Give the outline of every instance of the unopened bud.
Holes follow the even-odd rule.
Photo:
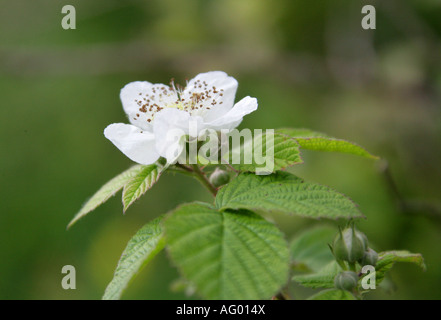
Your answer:
[[[356,287],[358,283],[358,276],[355,272],[349,271],[345,271],[340,273],[334,278],[334,284],[337,289],[350,291]]]
[[[230,179],[230,177],[229,173],[225,171],[218,168],[216,168],[214,172],[210,175],[209,180],[212,185],[217,188],[228,183]]]
[[[377,252],[376,252],[370,248],[368,248],[368,249],[365,253],[361,261],[361,266],[370,265],[374,267],[376,266],[378,260],[378,256]]]
[[[334,241],[333,247],[333,251],[335,258],[342,261],[346,261],[350,263],[354,263],[362,259],[367,248],[367,240],[366,236],[362,233],[358,231],[353,226],[345,229],[339,232]]]

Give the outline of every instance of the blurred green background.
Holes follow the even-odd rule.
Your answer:
[[[428,269],[425,273],[412,265],[397,265],[390,274],[397,290],[378,290],[368,296],[372,299],[441,299],[441,182],[441,48],[441,2],[437,0],[392,0],[384,1],[328,0],[186,0],[118,1],[2,0],[0,4],[0,137],[0,195],[0,299],[99,299],[111,278],[120,255],[130,237],[145,223],[185,201],[210,200],[210,195],[196,182],[187,177],[167,175],[123,216],[119,194],[66,232],[66,225],[83,204],[102,184],[131,165],[130,161],[102,136],[107,124],[126,121],[119,99],[119,91],[126,83],[137,80],[166,84],[174,76],[178,83],[208,70],[223,70],[239,80],[238,99],[247,95],[258,97],[259,110],[245,118],[241,128],[305,127],[357,142],[388,161],[400,196],[396,194],[378,163],[348,155],[304,152],[305,164],[291,170],[311,181],[331,186],[352,198],[369,219],[358,224],[380,250],[405,249],[424,254]],[[123,297],[131,299],[181,299],[186,295],[170,291],[170,284],[179,276],[163,251],[140,275]],[[277,217],[277,221],[289,239],[307,227],[326,222]],[[372,3],[377,9],[377,30],[362,30],[361,7]],[[77,269],[77,290],[62,290],[61,267],[72,264]],[[61,8],[68,4],[76,6],[77,30],[63,30]],[[414,201],[411,210],[403,210],[402,202]]]

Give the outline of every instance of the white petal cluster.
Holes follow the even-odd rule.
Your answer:
[[[208,129],[219,131],[223,129],[231,130],[238,126],[245,115],[257,110],[257,100],[247,96],[234,105],[238,82],[220,70],[200,74],[188,82],[186,88],[176,89],[173,83],[169,86],[138,81],[127,84],[121,91],[120,96],[124,110],[128,117],[131,124],[115,123],[108,126],[104,131],[104,135],[108,139],[129,158],[135,162],[146,165],[154,163],[161,157],[166,158],[168,163],[173,163],[178,157],[180,152],[184,149],[186,141],[183,137],[188,136],[196,138]],[[171,131],[176,139],[169,139]]]

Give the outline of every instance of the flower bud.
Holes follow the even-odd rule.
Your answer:
[[[349,271],[345,271],[340,273],[334,278],[334,284],[337,289],[350,291],[356,287],[358,283],[358,276],[355,272]]]
[[[361,265],[363,266],[368,265],[375,267],[378,260],[378,256],[377,252],[376,252],[370,248],[368,248],[368,249],[365,253],[361,261]]]
[[[366,236],[362,233],[358,231],[353,226],[345,229],[338,234],[334,240],[333,249],[334,256],[339,260],[346,261],[350,263],[354,263],[362,259],[367,248],[367,240]]]
[[[225,171],[218,168],[216,168],[214,172],[210,175],[209,180],[212,185],[217,188],[228,183],[230,179],[230,177],[229,173]]]
[[[167,160],[165,158],[161,157],[156,161],[162,166],[165,166],[167,164]]]

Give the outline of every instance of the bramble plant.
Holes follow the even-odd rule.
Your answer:
[[[144,225],[128,243],[119,261],[113,278],[105,291],[103,299],[119,299],[131,280],[164,247],[184,278],[183,282],[201,297],[209,299],[290,299],[285,288],[293,281],[303,286],[322,290],[309,299],[362,299],[365,293],[376,288],[396,262],[411,262],[425,268],[422,256],[405,251],[388,251],[378,253],[371,248],[367,236],[355,228],[355,222],[364,216],[351,199],[325,186],[308,182],[286,171],[287,167],[302,164],[301,149],[346,153],[376,160],[375,156],[356,144],[306,129],[254,130],[254,137],[250,129],[239,132],[235,129],[246,115],[257,109],[257,100],[248,96],[234,105],[237,81],[223,72],[218,71],[200,74],[188,82],[185,88],[176,86],[173,80],[169,86],[144,82],[132,82],[123,88],[120,95],[124,110],[131,124],[110,124],[103,133],[116,147],[137,164],[108,182],[88,200],[70,223],[69,227],[121,190],[124,211],[151,188],[165,172],[177,172],[197,178],[214,197],[212,203],[195,202],[184,204]],[[288,244],[283,233],[260,213],[294,215],[307,218],[343,220],[345,228],[338,230],[328,225],[305,231]]]

